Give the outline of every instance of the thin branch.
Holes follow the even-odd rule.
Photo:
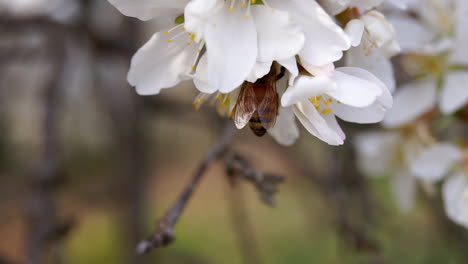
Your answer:
[[[278,190],[278,184],[284,182],[284,178],[283,176],[271,173],[264,173],[257,170],[243,157],[237,154],[233,153],[229,153],[229,155],[226,155],[224,160],[226,168],[227,174],[233,181],[235,177],[239,177],[250,182],[254,184],[256,188],[260,195],[261,200],[270,206],[274,205],[275,201],[274,196]]]
[[[167,212],[163,217],[156,221],[156,227],[154,233],[138,244],[136,250],[139,255],[147,252],[154,248],[170,245],[175,239],[174,228],[183,211],[194,192],[200,181],[203,177],[209,166],[218,160],[222,158],[225,152],[232,140],[236,130],[233,126],[231,121],[224,130],[220,139],[202,161],[194,174],[192,179],[183,191],[175,203]]]

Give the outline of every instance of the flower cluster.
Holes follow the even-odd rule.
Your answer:
[[[124,14],[144,20],[154,19],[174,21],[173,25],[158,32],[136,53],[132,60],[128,80],[141,95],[158,94],[162,89],[172,87],[184,80],[192,80],[200,93],[195,99],[194,104],[197,109],[208,100],[217,101],[219,112],[233,118],[239,129],[248,124],[258,136],[268,131],[280,144],[290,145],[299,137],[299,131],[295,119],[299,120],[308,132],[331,145],[343,145],[345,136],[336,119],[357,123],[379,123],[392,105],[391,91],[395,85],[392,68],[389,59],[400,51],[394,28],[376,8],[382,4],[383,0],[322,0],[215,0],[108,0]],[[335,68],[334,64],[343,58],[345,67]]]
[[[359,165],[364,172],[371,175],[381,175],[390,171],[394,172],[393,185],[398,204],[404,211],[412,208],[417,187],[421,186],[428,194],[436,193],[436,183],[444,181],[441,190],[447,215],[456,223],[468,227],[468,149],[466,128],[468,109],[468,89],[466,85],[468,81],[468,30],[465,28],[468,22],[468,0],[410,0],[405,10],[389,8],[388,20],[392,22],[398,34],[397,38],[402,50],[400,63],[407,80],[395,91],[393,107],[388,113],[382,123],[390,131],[382,132],[370,132],[360,135],[355,142],[360,156]]]

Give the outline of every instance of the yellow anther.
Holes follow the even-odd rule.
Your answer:
[[[246,7],[247,5],[247,4],[244,0],[242,3],[242,7]]]
[[[320,105],[316,106],[315,105],[315,109],[318,111],[320,111]]]
[[[193,70],[197,67],[195,65],[191,65],[192,70]]]
[[[236,9],[234,7],[230,7],[229,9],[230,11],[234,11]]]
[[[170,35],[168,34],[171,32],[167,31],[163,33],[166,35]]]
[[[324,114],[329,114],[333,112],[334,111],[330,108],[325,108],[327,109],[323,109],[321,113]]]
[[[214,98],[217,100],[221,100],[222,99],[222,95],[220,94],[219,94]]]
[[[316,97],[313,97],[308,100],[316,107],[319,107],[320,106],[320,102],[318,101]]]
[[[256,4],[256,0],[251,0],[252,5],[253,4]]]
[[[318,99],[316,100],[321,101],[322,100],[322,96],[320,95],[319,95],[315,97]]]
[[[172,42],[172,39],[168,39],[167,42],[170,43]]]
[[[203,51],[200,49],[198,49],[197,52],[200,53]]]
[[[249,18],[249,14],[244,14],[244,18]]]
[[[328,106],[332,103],[333,99],[330,98],[325,101],[324,102],[325,105]]]
[[[342,104],[340,103],[342,102],[337,100],[337,103],[340,104]]]
[[[187,45],[191,45],[193,43],[191,42],[187,42]]]
[[[201,99],[197,99],[197,103],[201,103],[205,102],[205,99],[199,98]]]

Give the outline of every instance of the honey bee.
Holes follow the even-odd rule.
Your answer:
[[[248,123],[254,134],[260,137],[266,133],[268,129],[272,128],[275,124],[278,113],[279,98],[276,91],[277,71],[278,71],[275,64],[273,64],[269,73],[254,83],[248,82],[244,82],[238,97],[235,110],[234,120],[237,128],[241,129]]]

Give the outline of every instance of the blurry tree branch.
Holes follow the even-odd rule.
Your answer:
[[[257,170],[248,162],[246,158],[236,153],[228,152],[224,158],[224,163],[228,180],[230,181],[231,191],[230,203],[232,223],[238,242],[239,248],[244,259],[244,263],[258,264],[263,263],[256,240],[254,229],[249,221],[247,210],[241,187],[237,184],[241,181],[246,181],[254,185],[259,194],[262,201],[270,206],[274,205],[275,199],[275,195],[278,190],[278,185],[284,181],[283,177],[279,175],[268,173],[264,173]]]
[[[29,209],[29,238],[27,246],[27,254],[26,263],[33,264],[44,263],[46,257],[53,246],[68,233],[72,225],[72,221],[59,219],[55,201],[56,193],[65,180],[64,174],[61,167],[58,130],[58,120],[60,112],[61,92],[63,68],[65,57],[65,42],[63,38],[64,33],[60,27],[56,27],[52,24],[47,22],[42,22],[38,24],[15,24],[8,21],[1,20],[0,24],[3,30],[29,30],[33,29],[44,35],[46,39],[45,48],[45,54],[51,62],[54,68],[45,87],[43,95],[44,115],[41,134],[42,140],[41,145],[42,149],[40,155],[37,166],[32,170],[33,185]]]
[[[150,251],[151,249],[171,244],[175,239],[174,228],[183,211],[193,194],[201,179],[202,179],[210,165],[211,165],[216,161],[222,158],[230,144],[236,131],[235,127],[233,127],[232,122],[229,120],[220,138],[201,162],[194,174],[192,179],[182,192],[179,198],[163,217],[156,221],[156,227],[153,233],[148,237],[137,245],[137,253],[141,254]]]
[[[261,200],[269,205],[274,205],[275,201],[274,195],[278,192],[278,184],[284,182],[284,178],[283,176],[271,173],[266,173],[260,172],[251,166],[247,159],[238,154],[233,153],[229,153],[225,156],[224,160],[227,174],[232,182],[235,181],[235,177],[243,179],[253,184],[256,188],[260,195]]]

